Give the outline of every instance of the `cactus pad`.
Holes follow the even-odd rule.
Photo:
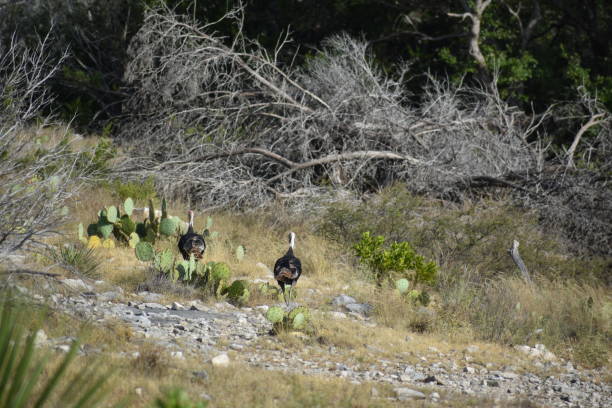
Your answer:
[[[231,276],[231,271],[228,265],[222,262],[218,262],[211,266],[211,270],[210,275],[212,280],[216,282],[224,280],[228,280]]]
[[[132,199],[128,197],[125,201],[124,204],[124,210],[128,217],[130,217],[132,214],[134,208],[134,204]]]
[[[226,294],[229,300],[234,303],[244,304],[249,300],[250,292],[248,286],[248,282],[244,280],[236,280],[228,287],[224,288],[221,294]]]
[[[107,220],[111,223],[114,223],[118,221],[118,212],[116,207],[114,206],[110,206],[106,211],[106,216]]]
[[[409,282],[407,279],[403,278],[398,280],[395,283],[395,285],[400,294],[403,294],[407,292],[409,287]]]
[[[285,312],[284,311],[281,307],[275,306],[271,306],[268,310],[266,314],[266,319],[275,324],[279,323],[283,320]]]
[[[138,243],[140,242],[140,238],[138,234],[136,232],[132,232],[129,236],[129,241],[128,243],[131,248],[135,248]]]
[[[239,261],[242,261],[244,257],[245,253],[245,249],[244,246],[240,245],[236,248],[236,256]]]
[[[89,238],[87,246],[87,247],[91,249],[100,247],[101,245],[101,241],[99,237],[95,235],[94,235],[90,237]]]
[[[114,225],[109,223],[105,223],[101,221],[101,222],[98,223],[97,228],[98,232],[101,234],[104,239],[108,239],[111,235],[113,231]]]
[[[165,250],[157,254],[155,258],[155,263],[157,268],[161,271],[166,274],[170,273],[173,268],[174,261],[174,257],[172,253],[169,249],[165,249]]]
[[[87,233],[90,237],[98,234],[98,224],[96,223],[92,224],[89,224],[87,228]]]
[[[170,236],[174,234],[177,228],[177,225],[173,218],[162,218],[159,227],[159,232],[162,234],[166,236]]]
[[[129,236],[132,233],[136,231],[136,224],[132,221],[128,215],[123,215],[120,219],[120,225],[121,229],[124,234]]]
[[[106,240],[102,241],[102,247],[104,248],[108,248],[110,249],[115,248],[115,244],[113,240],[109,238],[110,239],[104,239]]]
[[[151,244],[147,242],[140,242],[135,246],[135,250],[136,256],[139,260],[144,262],[148,262],[154,259],[154,250]]]

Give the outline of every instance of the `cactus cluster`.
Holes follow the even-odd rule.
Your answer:
[[[114,244],[106,243],[113,236],[120,243],[135,248],[142,241],[154,244],[159,238],[173,236],[183,223],[177,216],[168,216],[166,200],[162,199],[162,207],[161,216],[157,218],[153,202],[149,199],[149,216],[141,222],[134,221],[131,217],[134,209],[134,204],[132,199],[128,197],[123,204],[123,215],[116,206],[105,207],[98,212],[98,221],[89,225],[86,232],[89,238],[85,238],[85,232],[82,223],[78,227],[78,237],[80,241],[91,247],[103,246],[108,247],[114,247]],[[93,239],[94,235],[105,240],[100,243]]]
[[[311,319],[311,315],[309,309],[303,306],[298,306],[287,312],[282,308],[278,306],[271,306],[266,313],[266,318],[272,323],[274,331],[278,333],[283,330],[297,330],[301,331],[308,330]]]

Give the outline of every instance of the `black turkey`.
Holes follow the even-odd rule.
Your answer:
[[[286,253],[276,261],[274,268],[274,276],[280,286],[286,303],[288,304],[287,296],[285,294],[285,287],[288,286],[289,298],[291,298],[291,293],[293,286],[297,283],[302,271],[300,260],[294,255],[293,250],[295,246],[295,238],[296,236],[294,232],[289,232],[289,247]]]
[[[202,259],[206,248],[206,244],[202,235],[195,233],[193,228],[194,214],[192,210],[188,210],[188,214],[189,220],[188,231],[178,239],[178,247],[184,259],[189,260],[192,253],[197,261],[198,260]]]

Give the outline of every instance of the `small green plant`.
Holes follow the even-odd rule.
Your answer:
[[[303,306],[296,307],[287,313],[281,307],[273,306],[267,310],[266,317],[273,325],[273,330],[277,333],[287,330],[308,331],[308,325],[311,320],[311,315],[309,309]]]
[[[136,256],[140,261],[144,262],[148,262],[154,260],[155,252],[153,247],[150,243],[146,242],[139,242],[135,247],[135,252]]]
[[[150,199],[156,199],[157,195],[153,177],[149,177],[142,181],[129,181],[123,182],[117,179],[108,184],[106,188],[116,195],[119,199],[124,200],[130,197],[140,202],[145,202]]]
[[[235,280],[231,285],[222,289],[221,294],[226,295],[228,299],[231,303],[239,305],[243,305],[247,303],[250,296],[249,285],[248,281],[244,280]]]
[[[19,310],[27,310],[9,293],[2,293],[2,299],[0,306],[0,408],[48,407],[59,406],[70,408],[93,407],[98,406],[104,398],[106,393],[104,386],[108,376],[95,374],[91,369],[83,369],[72,378],[65,382],[64,390],[60,389],[60,380],[68,375],[67,370],[74,359],[79,349],[79,341],[73,342],[69,350],[58,367],[52,370],[48,367],[49,356],[41,356],[35,345],[38,331],[32,330],[27,334],[22,322],[31,321]]]
[[[236,258],[239,260],[237,261],[242,261],[245,255],[245,249],[243,245],[239,245],[236,249]]]
[[[69,271],[82,276],[90,278],[95,278],[99,277],[98,270],[101,262],[96,256],[93,248],[88,248],[87,246],[79,244],[74,245],[66,244],[57,248],[51,247],[48,251],[48,255],[51,260],[59,265],[63,268]]]
[[[156,399],[152,407],[153,408],[205,408],[209,405],[207,401],[195,402],[192,401],[184,390],[180,388],[173,388],[164,392],[164,394]]]
[[[395,286],[398,291],[400,294],[404,294],[408,291],[409,287],[409,282],[406,278],[402,278],[395,281]]]
[[[408,242],[393,242],[387,249],[383,248],[385,241],[384,236],[372,236],[370,232],[366,232],[362,234],[361,239],[353,248],[361,263],[367,265],[373,273],[375,280],[380,284],[396,275],[411,278],[415,285],[420,283],[430,285],[435,284],[437,275],[438,268],[435,262],[426,262],[423,256],[417,254]]]
[[[270,322],[274,324],[282,322],[283,319],[285,314],[284,310],[280,307],[276,306],[271,306],[266,313],[266,317]]]

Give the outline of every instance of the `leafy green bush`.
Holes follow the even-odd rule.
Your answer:
[[[69,408],[94,407],[101,403],[106,393],[103,386],[108,376],[95,374],[94,370],[90,368],[83,369],[72,378],[67,380],[64,385],[60,385],[60,381],[67,376],[67,369],[74,359],[79,348],[78,341],[73,342],[70,349],[57,368],[50,371],[47,365],[48,356],[41,356],[35,346],[36,338],[36,330],[32,330],[27,334],[22,322],[31,321],[19,310],[24,310],[11,294],[2,293],[4,299],[0,304],[0,379],[0,408],[45,407],[65,407]]]
[[[124,200],[130,197],[139,202],[146,202],[149,200],[153,200],[157,198],[157,194],[153,177],[151,176],[141,181],[123,181],[119,179],[116,179],[106,185],[106,188],[120,199]]]
[[[162,396],[157,398],[154,403],[152,407],[155,408],[205,408],[209,405],[207,401],[195,402],[192,401],[184,390],[180,388],[175,388],[166,390]]]
[[[360,262],[368,266],[373,273],[374,279],[380,284],[389,279],[393,278],[397,275],[404,277],[409,277],[414,284],[421,284],[434,285],[436,281],[436,277],[438,268],[435,262],[426,262],[424,257],[417,254],[408,242],[394,242],[386,249],[382,248],[385,242],[384,236],[372,236],[370,232],[364,232],[359,242],[353,246],[356,255],[360,258]]]

